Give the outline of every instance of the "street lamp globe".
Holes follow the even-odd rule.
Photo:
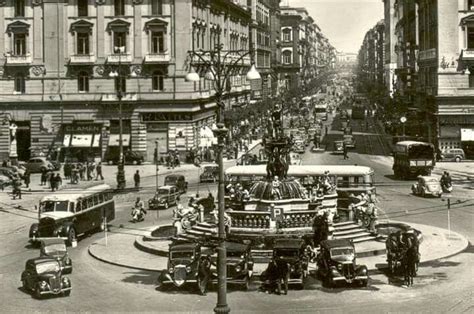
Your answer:
[[[246,76],[247,80],[256,80],[261,79],[260,73],[257,70],[254,63],[252,65]]]
[[[186,75],[185,77],[185,81],[190,82],[198,82],[200,81],[200,77],[199,76],[195,71],[193,67],[191,65],[190,70]]]

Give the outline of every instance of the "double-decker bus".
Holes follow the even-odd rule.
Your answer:
[[[105,229],[105,224],[111,221],[115,218],[115,204],[110,185],[102,184],[80,191],[62,190],[42,198],[39,204],[38,213],[39,222],[30,226],[29,237],[31,242],[36,243],[40,238],[51,237],[57,237],[64,238],[70,246],[72,242],[77,240],[77,236],[95,230],[100,231]]]
[[[430,175],[432,170],[435,165],[435,149],[433,144],[424,142],[412,141],[402,141],[395,144],[393,154],[394,159],[393,170],[396,178],[406,179],[418,176],[419,175]]]

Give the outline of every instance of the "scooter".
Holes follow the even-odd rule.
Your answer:
[[[144,221],[145,215],[146,215],[146,211],[144,209],[136,208],[138,207],[133,207],[131,212],[132,220],[131,220],[133,223],[138,222]]]
[[[441,185],[442,191],[445,193],[451,193],[453,191],[453,187],[451,183],[445,183]]]

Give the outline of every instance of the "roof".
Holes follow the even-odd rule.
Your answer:
[[[219,167],[218,164],[214,163],[210,163],[206,164],[202,164],[199,166],[204,167],[212,167],[210,166],[215,167]]]
[[[331,240],[327,240],[321,241],[321,247],[329,248],[329,249],[333,248],[344,247],[352,247],[354,246],[352,242],[348,239],[335,239]]]
[[[164,186],[159,186],[158,189],[167,189],[176,188],[176,186],[174,185],[162,185]]]
[[[41,241],[45,246],[49,245],[60,244],[64,244],[65,246],[65,240],[61,238],[42,238]]]
[[[195,250],[198,246],[199,248],[199,244],[195,243],[181,243],[179,244],[174,244],[170,245],[170,251],[174,251],[189,250]]]
[[[37,265],[42,263],[51,262],[56,262],[57,264],[57,260],[53,257],[44,256],[42,257],[38,257],[31,259],[30,258],[27,262],[27,264],[31,264],[36,266]]]
[[[166,175],[165,178],[169,178],[176,177],[176,178],[180,177],[184,177],[184,175],[178,174],[168,174],[170,175]]]
[[[401,142],[397,142],[396,145],[403,146],[422,145],[433,145],[431,144],[426,142],[412,141],[399,141]]]
[[[236,252],[243,252],[248,250],[249,246],[248,244],[244,244],[235,242],[225,242],[226,249],[227,251]]]
[[[94,194],[98,192],[110,190],[113,189],[109,185],[105,184],[101,184],[99,185],[93,186],[84,190],[80,191],[76,189],[72,190],[67,189],[63,190],[59,193],[52,194],[45,196],[41,199],[41,202],[48,201],[76,201],[77,199],[86,197]]]
[[[427,180],[434,179],[438,181],[439,181],[439,178],[436,176],[432,175],[430,176],[420,176],[417,178],[421,178],[426,181]]]
[[[300,249],[302,246],[304,242],[302,239],[276,239],[273,246],[274,249],[287,248]]]
[[[288,177],[294,176],[298,177],[311,176],[323,176],[325,171],[329,171],[329,175],[338,175],[342,176],[347,175],[357,176],[368,175],[372,175],[374,172],[372,168],[364,166],[346,165],[289,165]],[[247,165],[245,166],[237,166],[231,167],[226,170],[226,175],[259,176],[267,176],[266,165]]]

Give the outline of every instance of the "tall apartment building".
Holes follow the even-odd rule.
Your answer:
[[[359,71],[360,83],[369,83],[372,90],[375,85],[381,86],[384,85],[385,73],[385,26],[384,21],[380,21],[371,29],[366,33],[358,55]]]
[[[201,127],[213,124],[215,105],[211,83],[203,79],[198,83],[186,82],[184,78],[191,65],[203,76],[207,70],[197,58],[191,58],[189,51],[209,50],[220,42],[226,50],[235,49],[249,50],[252,13],[246,0],[131,0],[17,0],[0,2],[0,52],[0,119],[0,158],[16,157],[25,160],[32,151],[47,153],[58,148],[67,153],[83,159],[87,156],[102,157],[112,150],[118,150],[119,108],[122,108],[123,147],[144,155],[147,160],[152,160],[157,140],[160,153],[176,149],[182,151],[198,146]],[[231,90],[226,95],[226,104],[244,103],[250,100],[250,84],[246,81],[245,74],[251,64],[251,56],[246,56],[230,80]]]
[[[392,98],[395,88],[396,80],[395,71],[397,67],[397,56],[396,52],[397,42],[397,38],[395,35],[395,28],[397,24],[398,20],[397,20],[394,8],[394,4],[396,0],[384,0],[384,16],[385,32],[384,39],[385,47],[384,52],[385,62],[385,67],[384,82],[388,93]]]

